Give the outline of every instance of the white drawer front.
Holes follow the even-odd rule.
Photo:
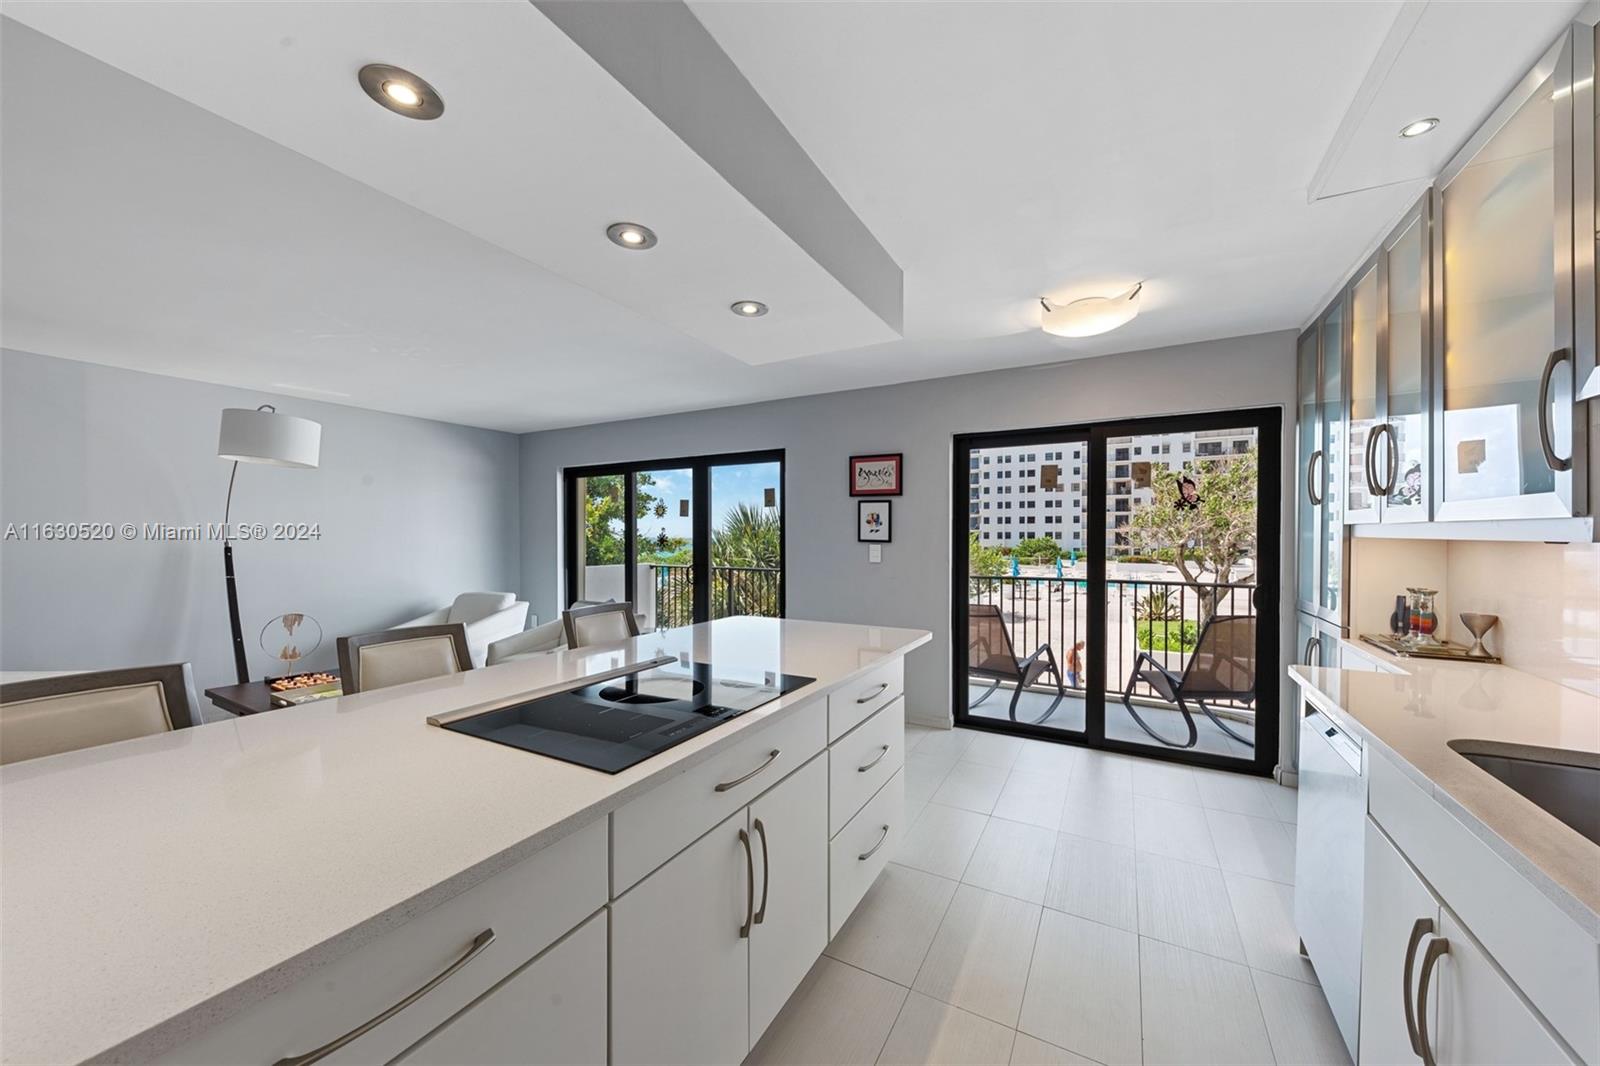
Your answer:
[[[1593,939],[1385,757],[1373,753],[1370,759],[1370,812],[1435,891],[1542,1014],[1586,1061],[1600,1063],[1600,954]]]
[[[829,789],[829,836],[836,835],[861,808],[905,762],[905,732],[903,716],[903,701],[897,699],[881,709],[856,729],[833,743],[830,750]]]
[[[904,772],[898,770],[856,816],[832,840],[830,846],[830,884],[829,937],[835,936],[895,851],[904,835]]]
[[[613,851],[612,894],[618,896],[732,813],[775,784],[824,748],[826,726],[821,699],[792,711],[780,721],[629,802],[612,815]],[[742,779],[741,783],[717,791],[717,787]]]
[[[606,898],[607,826],[603,818],[544,849],[518,864],[329,964],[169,1053],[162,1062],[202,1064],[268,1064],[315,1050],[369,1021],[425,984],[466,953],[480,934],[492,928],[495,938],[460,969],[403,1010],[327,1058],[328,1063],[387,1062],[409,1047],[603,906]]]
[[[904,660],[899,656],[883,663],[855,681],[849,682],[828,696],[829,710],[828,738],[830,742],[838,739],[888,703],[904,693]]]

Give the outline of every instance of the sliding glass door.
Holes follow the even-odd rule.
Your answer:
[[[629,600],[645,632],[734,615],[781,617],[784,609],[783,455],[782,451],[569,468],[565,473],[566,550],[565,559],[567,603]]]
[[[958,724],[1264,773],[1270,772],[1277,755],[1277,568],[1280,411],[1259,410],[957,437],[956,450],[954,703]]]

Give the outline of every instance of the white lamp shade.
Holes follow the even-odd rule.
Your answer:
[[[1041,325],[1045,332],[1064,337],[1088,337],[1108,332],[1130,322],[1138,313],[1142,282],[1115,297],[1088,297],[1057,307],[1042,299]]]
[[[319,462],[321,425],[314,421],[270,411],[231,408],[222,410],[218,455],[225,460],[300,468],[316,468]]]

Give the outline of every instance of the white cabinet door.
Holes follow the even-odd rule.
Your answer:
[[[499,984],[396,1061],[411,1066],[558,1066],[562,1064],[605,1064],[606,1060],[607,914],[603,910],[553,947]]]
[[[1429,993],[1437,999],[1437,1029],[1430,1025],[1426,1038],[1437,1062],[1444,1064],[1556,1064],[1575,1062],[1561,1047],[1452,913],[1443,911],[1440,932],[1449,949],[1432,964]],[[1419,959],[1417,980],[1424,980],[1423,964]]]
[[[1410,973],[1405,967],[1416,921],[1425,919],[1436,930],[1441,913],[1436,899],[1370,817],[1366,823],[1359,1041],[1359,1060],[1364,1063],[1403,1064],[1421,1062],[1407,1026],[1407,1003],[1414,1005],[1421,960],[1430,936],[1417,936]]]
[[[612,912],[611,1012],[613,1063],[739,1063],[748,1051],[749,940],[742,931],[753,909],[752,852],[748,836],[747,809],[742,808],[614,902]]]
[[[754,1045],[826,946],[828,927],[828,756],[821,754],[750,807],[751,830],[757,852],[758,899],[755,924],[750,937],[750,1045]]]

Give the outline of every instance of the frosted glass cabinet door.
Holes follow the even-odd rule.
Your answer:
[[[1343,409],[1344,398],[1345,304],[1341,299],[1324,317],[1320,328],[1321,344],[1319,401],[1323,456],[1323,461],[1317,464],[1318,492],[1322,496],[1319,520],[1319,564],[1320,602],[1324,616],[1339,617],[1342,608],[1345,486],[1344,470],[1347,455]]]
[[[1344,516],[1347,524],[1375,523],[1380,518],[1380,496],[1371,462],[1371,448],[1376,444],[1383,415],[1379,374],[1380,307],[1378,266],[1375,262],[1356,281],[1350,289],[1351,349],[1348,387],[1349,399],[1345,454],[1342,470],[1345,503]]]
[[[1566,468],[1573,454],[1571,212],[1572,168],[1571,41],[1555,49],[1484,127],[1493,133],[1447,167],[1439,189],[1442,304],[1442,425],[1440,431],[1440,520],[1569,516],[1573,511],[1573,477]]]
[[[1372,451],[1372,464],[1383,492],[1382,519],[1385,523],[1427,520],[1429,499],[1427,396],[1425,370],[1428,347],[1428,291],[1427,222],[1421,210],[1384,249],[1387,316],[1385,364],[1385,427]]]
[[[1297,353],[1298,376],[1297,449],[1298,472],[1296,500],[1297,560],[1297,599],[1302,610],[1315,610],[1319,602],[1317,546],[1319,533],[1319,507],[1320,493],[1315,481],[1320,463],[1320,413],[1317,403],[1318,374],[1318,329],[1314,326],[1299,338]]]

